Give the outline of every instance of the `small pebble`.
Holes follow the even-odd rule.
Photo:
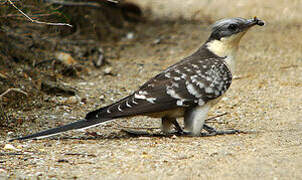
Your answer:
[[[153,43],[154,44],[160,44],[161,40],[162,39],[158,38],[154,40]]]
[[[106,67],[104,70],[104,75],[112,75],[112,67]]]
[[[35,173],[35,176],[42,176],[44,174],[42,172],[39,172]]]
[[[7,172],[3,169],[0,169],[0,174],[3,174]]]
[[[172,139],[176,139],[179,138],[175,135],[174,135],[170,138]]]
[[[129,39],[133,39],[134,37],[134,33],[133,32],[129,32],[128,34],[127,32],[126,38]]]
[[[67,104],[76,104],[80,101],[80,97],[78,96],[72,96],[68,98],[67,98],[65,102]]]
[[[9,137],[14,134],[12,131],[10,131],[7,133],[7,137],[8,135]]]
[[[98,58],[93,60],[93,65],[94,63],[95,67],[99,68],[100,67],[103,65],[104,65],[105,60],[104,53],[101,47],[100,49],[99,47],[98,51],[99,53],[99,57]]]
[[[6,144],[3,149],[5,150],[16,151],[21,151],[21,149],[17,149],[17,148],[10,144]]]
[[[58,52],[56,53],[55,54],[56,58],[64,64],[67,65],[73,65],[77,63],[76,60],[74,60],[70,54],[62,52]]]

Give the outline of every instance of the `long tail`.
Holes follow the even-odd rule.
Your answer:
[[[72,123],[54,128],[46,130],[33,134],[17,138],[11,139],[9,141],[17,140],[34,139],[39,139],[56,135],[67,131],[72,130],[84,129],[96,126],[100,124],[113,119],[114,118],[102,118],[100,119],[88,119],[90,120],[84,119],[80,120]]]
[[[154,112],[158,111],[154,107],[150,108],[150,102],[140,99],[135,98],[134,94],[124,98],[117,102],[105,107],[96,110],[88,113],[84,119],[62,126],[55,128],[50,129],[33,134],[27,136],[15,138],[8,141],[18,140],[33,139],[38,139],[47,137],[55,135],[71,130],[84,129],[96,126],[107,121],[112,120],[117,118],[130,117],[136,115],[140,115],[149,112]],[[162,110],[162,106],[154,106],[156,108],[160,107]]]

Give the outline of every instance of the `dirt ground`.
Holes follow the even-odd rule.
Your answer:
[[[166,1],[140,1],[143,8],[151,8],[155,18],[169,16],[169,21],[153,20],[137,26],[132,38],[111,44],[113,48],[106,48],[113,56],[107,60],[111,63],[100,69],[93,69],[87,74],[78,79],[66,79],[66,83],[78,88],[80,98],[86,98],[86,103],[55,103],[60,97],[55,98],[53,105],[16,113],[24,119],[35,119],[35,122],[24,123],[16,132],[7,132],[0,139],[0,179],[13,179],[17,178],[36,179],[193,179],[302,179],[302,43],[301,39],[302,23],[302,2],[296,1],[269,0],[263,3],[259,0],[250,2],[242,0],[238,1],[219,0],[208,2],[188,1],[184,5],[176,0],[171,9]],[[206,40],[209,34],[208,23],[224,17],[239,16],[249,18],[256,15],[268,23],[263,27],[255,27],[242,38],[237,61],[235,78],[225,97],[210,112],[210,117],[227,111],[228,114],[217,119],[218,123],[210,124],[219,129],[233,128],[248,131],[248,134],[242,134],[208,137],[132,137],[122,132],[122,126],[139,127],[159,127],[159,120],[143,117],[119,120],[82,132],[69,132],[54,138],[39,140],[7,142],[8,137],[23,135],[64,124],[79,119],[91,110],[111,103],[131,93],[144,82],[164,69],[192,52]],[[5,143],[13,145],[16,150],[4,150]],[[107,67],[112,67],[112,75],[103,75]],[[190,11],[185,11],[190,7],[194,8]],[[226,7],[220,11],[221,6]],[[200,19],[207,16],[206,20]]]

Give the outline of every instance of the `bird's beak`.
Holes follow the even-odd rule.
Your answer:
[[[245,25],[244,28],[246,30],[255,25],[257,25],[261,26],[265,25],[265,22],[261,20],[256,17],[252,18],[254,19],[249,19],[247,20]]]

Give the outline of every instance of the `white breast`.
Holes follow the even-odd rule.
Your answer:
[[[229,37],[225,37],[220,39],[221,40],[213,40],[209,42],[206,44],[208,49],[215,54],[221,57],[226,57],[225,60],[232,74],[234,74],[235,70],[235,62],[236,56],[238,49],[240,40],[245,33],[246,32],[240,32],[242,33],[238,33]]]

